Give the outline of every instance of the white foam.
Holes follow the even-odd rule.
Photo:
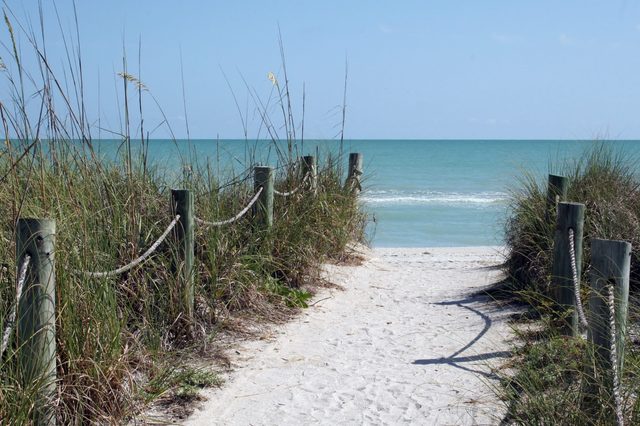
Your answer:
[[[469,193],[447,192],[430,191],[420,192],[397,191],[391,190],[366,191],[361,198],[365,203],[379,205],[410,204],[429,204],[452,205],[488,205],[505,203],[508,198],[508,194],[501,192],[487,192]]]

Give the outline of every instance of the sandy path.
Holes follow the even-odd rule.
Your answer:
[[[499,280],[501,274],[490,266],[501,262],[497,247],[496,248],[375,249],[370,260],[360,267],[331,267],[329,272],[335,282],[345,286],[345,291],[327,290],[317,295],[318,304],[304,311],[299,318],[277,330],[272,340],[242,343],[233,360],[236,369],[222,389],[209,391],[208,401],[185,423],[191,425],[222,424],[226,425],[381,424],[498,424],[503,409],[488,387],[496,384],[489,365],[498,365],[507,353],[510,330],[505,320],[511,312],[499,309],[482,297],[472,297],[472,293]]]

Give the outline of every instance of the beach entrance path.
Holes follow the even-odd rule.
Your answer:
[[[329,271],[332,281],[343,286],[344,290],[328,289],[318,293],[316,303],[291,322],[278,328],[271,339],[243,343],[233,351],[232,362],[235,368],[222,388],[211,390],[205,396],[209,399],[186,421],[187,425],[280,425],[413,424],[430,425],[499,424],[505,409],[490,388],[499,385],[492,370],[505,361],[512,336],[507,320],[512,311],[474,293],[502,279],[500,271],[495,266],[503,260],[497,247],[398,249],[374,249],[363,266],[330,266]]]

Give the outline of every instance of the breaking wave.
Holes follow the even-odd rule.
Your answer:
[[[481,205],[504,204],[508,198],[508,194],[501,192],[485,192],[469,193],[426,191],[413,191],[376,190],[378,191],[368,191],[362,194],[361,198],[365,203],[375,205],[405,205],[412,204],[416,205],[421,204],[450,205]]]

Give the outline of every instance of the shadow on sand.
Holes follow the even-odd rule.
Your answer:
[[[491,300],[486,294],[480,293],[475,293],[463,299],[458,300],[435,303],[436,305],[445,306],[457,306],[473,313],[480,317],[484,323],[483,329],[477,335],[461,348],[452,354],[446,357],[427,359],[420,359],[416,360],[411,364],[418,365],[425,365],[444,364],[470,372],[478,374],[490,379],[499,380],[499,377],[493,372],[489,373],[479,370],[467,367],[459,364],[470,362],[483,361],[495,358],[506,358],[512,355],[510,351],[500,351],[468,356],[458,356],[469,349],[483,337],[488,332],[492,325],[492,321],[490,317],[478,310],[468,305],[480,302],[488,302]]]

